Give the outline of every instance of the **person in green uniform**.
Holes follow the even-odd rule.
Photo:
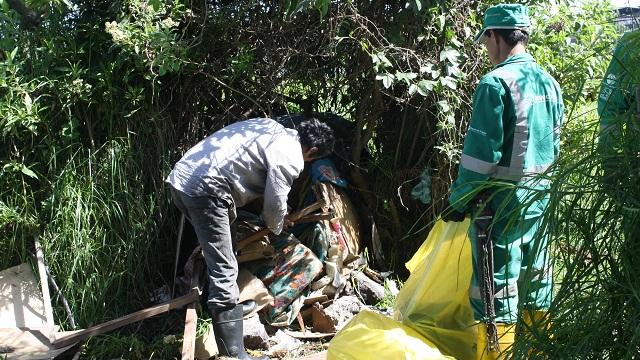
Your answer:
[[[470,212],[475,225],[479,216],[472,210],[480,197],[486,197],[486,206],[492,214],[488,235],[493,253],[493,270],[492,275],[493,293],[483,296],[481,292],[482,267],[479,251],[478,229],[473,225],[470,230],[474,268],[470,293],[470,299],[475,319],[479,321],[478,358],[489,359],[496,358],[513,340],[513,329],[518,317],[518,307],[539,310],[548,309],[551,299],[552,281],[548,263],[545,239],[534,236],[547,206],[549,181],[538,175],[544,173],[559,155],[559,137],[564,111],[561,91],[557,82],[539,66],[526,50],[531,26],[527,8],[519,4],[500,4],[490,8],[485,12],[483,28],[475,39],[485,45],[493,69],[481,78],[474,95],[472,115],[464,143],[457,177],[451,186],[447,207],[442,217],[446,221],[461,221]],[[488,325],[496,325],[500,347],[486,347]],[[493,314],[487,314],[488,305],[483,298],[493,298]]]
[[[640,251],[640,179],[640,69],[637,64],[640,60],[640,29],[623,34],[617,45],[602,82],[598,99],[598,110],[600,125],[600,131],[598,139],[598,155],[603,171],[602,185],[606,194],[612,201],[611,207],[612,213],[621,216],[622,241],[617,250],[617,261],[621,268],[613,274],[612,284],[619,287],[609,291],[614,294],[633,288],[635,284],[628,281],[628,275],[637,273],[637,255]]]
[[[631,193],[638,195],[638,189],[631,188],[631,184],[638,185],[638,159],[637,154],[640,150],[638,143],[638,137],[640,129],[640,109],[637,98],[640,91],[640,71],[637,65],[640,60],[640,29],[627,33],[622,36],[617,45],[602,82],[598,99],[598,110],[600,125],[600,131],[598,139],[599,150],[604,172],[604,185],[608,193],[622,203],[629,201]]]

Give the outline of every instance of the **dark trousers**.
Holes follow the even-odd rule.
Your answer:
[[[209,196],[190,196],[171,187],[171,192],[174,203],[190,222],[193,226],[204,255],[209,280],[208,297],[207,301],[210,311],[238,304],[239,292],[237,283],[238,269],[237,260],[233,251],[233,246],[230,228],[230,223],[235,219],[230,219],[230,214],[236,214],[231,207],[235,205],[230,201],[219,197]]]

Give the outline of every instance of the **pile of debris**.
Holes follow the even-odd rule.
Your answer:
[[[239,211],[232,233],[236,242],[236,252],[240,270],[238,281],[240,289],[240,302],[249,304],[244,323],[246,349],[260,351],[272,357],[279,357],[290,352],[307,341],[323,341],[329,339],[365,307],[372,308],[387,296],[382,275],[368,267],[362,253],[361,223],[356,209],[329,159],[313,162],[306,183],[313,183],[301,191],[304,205],[301,210],[291,214],[290,218],[296,225],[278,237],[265,230],[258,216],[246,211]],[[195,355],[198,359],[207,359],[217,352],[211,328],[207,335],[197,341]],[[179,293],[187,293],[192,264],[200,253],[197,249],[187,262],[185,274],[178,282]]]
[[[232,231],[240,270],[238,280],[240,291],[240,301],[247,305],[244,324],[246,348],[277,358],[284,356],[308,341],[316,342],[328,340],[365,307],[372,308],[386,296],[383,276],[367,267],[363,254],[360,213],[347,194],[345,183],[338,175],[330,159],[322,159],[314,162],[300,183],[308,185],[298,187],[302,210],[289,215],[296,225],[277,237],[264,229],[259,216],[240,210]],[[205,335],[197,336],[197,309],[201,300],[206,298],[205,267],[200,250],[196,247],[183,267],[183,275],[177,278],[173,290],[165,287],[159,304],[113,320],[84,329],[71,332],[59,332],[53,321],[47,283],[53,280],[47,274],[41,251],[38,260],[42,291],[38,291],[35,279],[29,267],[25,264],[0,272],[0,287],[2,291],[2,327],[0,331],[0,355],[10,359],[52,359],[91,336],[99,335],[171,310],[186,307],[186,312],[182,359],[207,359],[218,353],[211,325]]]

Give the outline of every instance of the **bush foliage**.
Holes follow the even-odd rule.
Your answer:
[[[337,113],[355,124],[348,155],[348,175],[379,230],[387,258],[380,266],[398,270],[423,240],[428,226],[438,213],[455,170],[470,111],[471,94],[479,77],[490,68],[481,48],[472,44],[485,8],[499,1],[414,0],[405,2],[366,1],[292,0],[270,2],[245,0],[196,2],[148,0],[91,1],[83,0],[34,1],[0,0],[0,135],[0,244],[5,251],[0,255],[0,269],[30,259],[34,235],[40,234],[48,263],[70,305],[79,326],[85,327],[148,305],[150,290],[170,281],[166,270],[172,267],[177,212],[171,204],[162,180],[183,151],[212,131],[238,119],[316,111]],[[560,81],[569,102],[581,103],[592,99],[615,37],[609,9],[599,6],[600,1],[584,1],[583,12],[575,12],[565,0],[554,5],[559,11],[547,13],[551,1],[529,1],[538,27],[531,40],[532,54]],[[426,168],[431,180],[432,203],[426,206],[410,199],[410,191]],[[67,327],[61,304],[56,300],[56,319]],[[361,156],[366,149],[372,156]]]

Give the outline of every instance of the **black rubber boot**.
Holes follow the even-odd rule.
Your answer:
[[[213,311],[213,324],[216,341],[218,348],[219,356],[231,357],[243,360],[268,360],[268,357],[253,357],[246,353],[243,342],[243,307],[241,303],[237,305],[224,308]]]
[[[242,301],[243,316],[246,316],[257,308],[257,303],[253,300],[247,300],[243,302]]]

